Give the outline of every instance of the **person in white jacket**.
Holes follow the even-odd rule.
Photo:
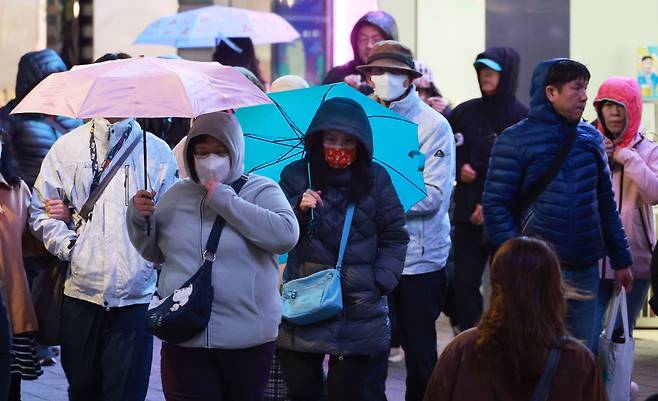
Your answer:
[[[633,263],[631,269],[634,279],[633,285],[627,299],[629,321],[631,330],[645,302],[650,284],[650,266],[652,251],[656,243],[652,206],[658,203],[658,146],[640,132],[642,105],[642,99],[639,84],[631,77],[611,77],[602,84],[594,101],[594,105],[598,114],[597,127],[603,135],[611,168],[614,193],[623,225],[629,242]],[[598,335],[601,331],[603,318],[615,294],[620,289],[615,287],[614,273],[608,259],[604,258],[601,262],[601,277],[598,294],[595,327],[597,331],[592,349],[598,352]],[[622,327],[619,318],[617,326]]]
[[[146,331],[145,317],[148,304],[155,289],[156,274],[151,263],[146,262],[130,242],[127,229],[126,215],[130,200],[144,184],[144,172],[142,131],[135,119],[111,120],[98,118],[90,121],[58,139],[45,157],[32,195],[29,225],[34,234],[42,240],[50,253],[70,263],[65,283],[62,311],[62,364],[68,380],[70,400],[143,401],[147,391],[152,355],[152,336]],[[154,191],[157,200],[175,181],[176,164],[168,144],[147,132],[147,163],[148,191]],[[81,218],[80,213],[94,186],[101,182],[124,153],[130,152],[95,204],[87,220]],[[46,202],[52,199],[63,200],[71,209],[72,221],[66,222],[54,219],[46,213]]]
[[[368,82],[374,89],[374,99],[418,125],[418,141],[426,159],[423,173],[427,196],[407,211],[407,226],[410,237],[404,269],[398,286],[389,297],[389,306],[400,330],[401,345],[404,352],[407,373],[406,384],[406,401],[421,400],[437,359],[436,335],[435,322],[443,309],[443,295],[446,284],[445,267],[451,244],[448,212],[455,175],[455,148],[454,137],[450,125],[444,117],[421,100],[412,81],[423,75],[415,69],[412,51],[401,43],[387,40],[376,44],[369,55],[367,64],[356,68],[365,74]]]

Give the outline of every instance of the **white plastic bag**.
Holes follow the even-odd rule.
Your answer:
[[[610,401],[630,401],[630,388],[634,357],[634,341],[630,336],[626,295],[625,289],[622,287],[620,293],[616,295],[612,308],[609,313],[607,325],[605,330],[601,335],[599,341],[599,361],[608,397]],[[614,342],[612,336],[620,306],[621,310],[624,338],[624,343]]]

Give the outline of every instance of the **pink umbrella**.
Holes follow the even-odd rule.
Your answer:
[[[146,118],[165,117],[193,117],[216,111],[272,103],[270,99],[236,69],[213,62],[201,62],[162,58],[140,57],[74,67],[69,71],[52,74],[36,86],[16,107],[11,113],[38,113],[83,118],[103,117],[110,118],[142,117]]]
[[[37,113],[66,116],[76,118],[92,118],[96,117],[115,118],[142,117],[146,118],[169,117],[196,117],[202,114],[223,110],[272,103],[270,99],[236,69],[213,62],[200,62],[162,58],[140,57],[74,67],[69,71],[51,74],[27,94],[11,113]],[[147,188],[146,165],[146,134],[144,131],[144,187]]]

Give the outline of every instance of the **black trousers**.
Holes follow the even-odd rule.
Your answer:
[[[164,396],[167,401],[262,401],[274,351],[274,341],[253,347],[241,349],[219,349],[189,348],[163,343],[161,353],[161,373]]]
[[[402,347],[405,353],[405,364],[407,373],[405,401],[421,401],[431,374],[437,362],[437,340],[435,323],[442,310],[446,285],[445,270],[441,270],[428,273],[413,275],[403,275],[398,285],[391,295],[390,304],[395,310],[395,314],[400,331]]]
[[[152,336],[146,331],[145,316],[148,304],[141,304],[107,309],[92,303],[65,296],[63,301],[62,312],[63,317],[61,357],[63,368],[69,383],[69,401],[144,401],[147,391],[152,359],[153,343]]]
[[[457,321],[459,328],[463,331],[473,327],[479,322],[483,309],[483,299],[480,289],[483,273],[487,262],[491,255],[491,250],[485,243],[483,227],[463,222],[457,222],[454,226],[454,239],[453,243],[454,265],[453,287],[456,303]]]
[[[281,349],[277,349],[277,356],[282,365],[288,388],[288,398],[292,401],[317,401],[322,399],[324,390],[324,377],[323,366],[324,354],[305,353]],[[331,354],[329,362],[329,371],[326,384],[328,396],[328,401],[362,401],[366,377],[370,358],[366,355],[336,356]]]

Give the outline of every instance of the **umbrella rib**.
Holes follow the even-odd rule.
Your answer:
[[[270,98],[273,102],[282,115],[286,121],[291,127],[295,133],[299,138],[303,137],[303,133],[292,120],[281,106],[276,100],[271,97]]]
[[[332,84],[327,90],[323,96],[322,101],[323,103],[326,99],[326,98],[331,90],[339,84]]]
[[[290,141],[300,142],[300,138],[295,137],[297,138],[276,139],[276,140],[258,136],[254,134],[247,133],[243,133],[245,137],[264,142],[294,148],[298,147],[298,145],[290,145],[283,142],[292,142]]]
[[[275,160],[271,162],[264,163],[260,165],[254,167],[249,171],[250,173],[259,170],[269,167],[284,161],[288,160],[297,156],[304,153],[304,150],[299,151],[293,154],[289,154],[294,150],[290,148],[290,150]]]
[[[426,191],[418,186],[401,172],[400,171],[389,164],[375,157],[373,157],[374,160],[381,164],[382,164],[390,169],[396,173],[411,184],[412,185],[422,192],[423,194],[427,195]]]

